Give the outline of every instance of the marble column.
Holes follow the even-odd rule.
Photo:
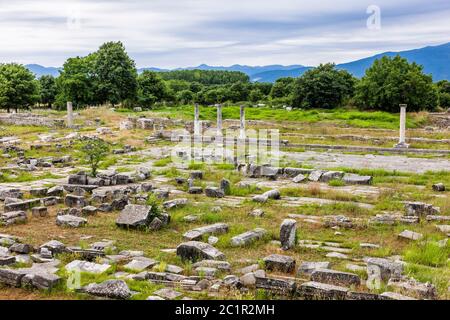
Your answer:
[[[245,106],[241,105],[240,108],[240,138],[244,138],[246,137],[245,128]]]
[[[199,111],[199,105],[197,104],[195,104],[194,111],[194,136],[196,136],[200,135],[200,128]]]
[[[398,144],[395,145],[396,148],[408,148],[409,146],[406,142],[406,113],[407,105],[405,104],[400,104],[400,121],[399,136],[399,140]]]
[[[218,104],[217,107],[217,136],[222,136],[222,105]]]
[[[67,102],[67,127],[72,128],[73,126],[73,107],[72,102]]]

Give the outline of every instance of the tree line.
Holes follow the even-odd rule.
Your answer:
[[[245,73],[230,71],[193,70],[178,70],[166,72],[158,72],[146,70],[138,74],[134,61],[130,58],[121,42],[106,42],[95,52],[83,57],[69,58],[64,64],[58,77],[43,76],[38,79],[26,68],[18,63],[0,64],[0,109],[28,109],[37,105],[51,108],[64,109],[67,101],[71,101],[77,108],[105,104],[127,108],[137,107],[150,108],[166,105],[188,104],[195,102],[202,104],[229,103],[258,103],[307,109],[316,108],[330,109],[345,106],[351,106],[367,110],[378,110],[397,112],[399,103],[407,103],[410,111],[429,110],[450,107],[450,82],[445,80],[434,83],[431,76],[424,73],[422,66],[397,56],[392,58],[386,57],[376,60],[361,79],[356,78],[346,71],[337,69],[333,63],[322,64],[307,71],[299,78],[282,78],[273,83],[252,82]]]

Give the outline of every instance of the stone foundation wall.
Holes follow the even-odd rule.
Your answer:
[[[9,114],[0,114],[0,124],[16,125],[33,126],[42,126],[54,128],[55,127],[64,127],[65,124],[63,119],[58,119],[50,118],[30,113],[13,113]]]

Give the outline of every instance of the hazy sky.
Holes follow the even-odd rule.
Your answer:
[[[104,41],[121,40],[139,67],[150,66],[169,68],[191,66],[203,63],[214,65],[246,64],[250,65],[289,64],[315,65],[330,61],[338,63],[349,61],[385,51],[397,51],[450,42],[450,0],[349,0],[345,1],[315,0],[133,0],[126,1],[110,0],[82,0],[74,1],[52,0],[0,0],[0,62],[36,63],[48,66],[61,66],[67,57],[86,54],[96,50]],[[377,19],[373,6],[380,8],[381,20]]]

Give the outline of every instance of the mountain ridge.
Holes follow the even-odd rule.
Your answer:
[[[361,78],[364,74],[366,69],[371,66],[375,60],[384,56],[394,57],[398,54],[410,61],[423,65],[425,73],[433,75],[433,81],[446,80],[450,80],[450,42],[435,46],[431,46],[403,51],[389,51],[353,61],[337,64],[338,69],[346,70],[355,76]],[[313,67],[298,64],[285,66],[277,64],[262,66],[252,66],[236,64],[229,66],[212,66],[205,64],[201,64],[198,66],[172,69],[168,69],[153,67],[146,67],[137,69],[139,73],[148,70],[159,72],[165,72],[173,70],[211,70],[234,71],[239,71],[248,75],[252,81],[265,82],[273,82],[282,77],[297,77]],[[49,74],[57,77],[61,68],[51,67],[46,67],[36,64],[30,64],[25,66],[38,77]]]

